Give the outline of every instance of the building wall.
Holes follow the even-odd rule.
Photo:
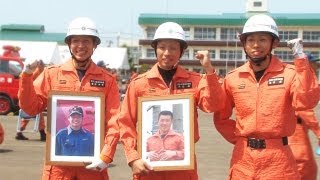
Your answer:
[[[223,75],[234,68],[246,63],[246,57],[241,43],[237,37],[242,31],[243,22],[242,17],[238,19],[239,23],[235,25],[229,24],[205,24],[200,20],[198,19],[199,24],[194,24],[180,23],[188,20],[192,15],[189,17],[182,15],[176,22],[182,25],[187,35],[186,39],[189,45],[186,54],[181,59],[180,64],[184,66],[187,69],[199,72],[201,72],[201,67],[199,63],[194,57],[196,50],[208,50],[213,51],[211,58],[213,64],[216,67],[217,71]],[[281,21],[280,25],[278,25],[281,41],[280,45],[273,53],[283,60],[289,63],[293,63],[293,57],[290,49],[286,47],[286,41],[295,38],[299,38],[304,39],[304,49],[306,53],[310,53],[319,58],[320,44],[320,17],[315,20],[318,24],[300,24],[292,25],[292,22],[286,24]],[[156,27],[162,23],[161,21],[159,24],[139,24],[144,30],[144,37],[139,42],[141,49],[141,57],[138,64],[155,64],[155,56],[154,51],[150,46]],[[214,29],[214,38],[205,38],[199,39],[195,33],[202,29],[204,37],[208,35],[205,30]],[[143,19],[148,17],[144,14],[141,21],[143,21]],[[175,21],[175,19],[171,19],[167,21]],[[226,17],[226,23],[228,20]],[[216,21],[213,18],[212,21]],[[307,39],[311,37],[313,39]]]

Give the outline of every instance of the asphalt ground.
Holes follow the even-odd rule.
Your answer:
[[[44,163],[46,142],[40,142],[40,137],[39,133],[29,132],[31,133],[23,133],[30,139],[26,141],[19,141],[15,139],[17,120],[17,116],[10,114],[6,116],[0,116],[0,121],[3,125],[5,129],[5,139],[4,143],[0,145],[0,180],[37,180],[41,178],[42,168]],[[196,153],[198,164],[198,173],[201,180],[220,180],[227,179],[228,170],[230,158],[231,157],[232,145],[225,141],[213,126],[212,119],[212,114],[208,114],[201,112],[199,112],[200,141],[196,145]],[[109,169],[109,176],[111,180],[131,180],[131,169],[127,166],[123,150],[122,144],[118,144],[114,160]],[[310,135],[314,149],[316,148],[317,142],[316,137],[311,132]],[[320,167],[320,156],[316,156],[318,167]],[[317,116],[320,117],[319,104],[317,108]],[[27,128],[31,128],[33,124],[30,122]],[[318,180],[320,180],[320,172],[318,172]]]

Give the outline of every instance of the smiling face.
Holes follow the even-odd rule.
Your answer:
[[[83,35],[78,35],[76,36],[71,36],[69,46],[71,51],[74,56],[79,62],[83,62],[90,58],[93,53],[95,48],[96,48],[96,45],[93,38],[91,36]]]
[[[77,113],[72,113],[74,114],[71,114],[68,118],[70,126],[73,130],[80,130],[82,126],[83,117],[82,115]]]
[[[253,62],[252,65],[255,70],[262,70],[268,67],[270,60],[271,51],[278,46],[279,42],[279,40],[278,39],[273,37],[270,33],[264,32],[253,32],[255,33],[248,34],[245,39],[244,42],[244,49],[246,53],[249,57],[251,62]]]
[[[159,40],[157,43],[156,49],[157,59],[160,69],[161,68],[165,70],[170,70],[177,65],[178,62],[180,58],[181,53],[180,42],[176,40],[166,39],[162,39],[164,40]]]
[[[165,135],[166,134],[170,131],[172,123],[172,117],[169,115],[160,115],[159,118],[158,122],[159,124],[159,130],[161,135]]]
[[[253,58],[259,58],[264,57],[269,54],[271,50],[271,45],[273,48],[273,46],[272,42],[273,38],[269,33],[257,32],[259,33],[253,33],[247,36],[247,37],[245,41],[245,47],[244,47],[249,56]]]

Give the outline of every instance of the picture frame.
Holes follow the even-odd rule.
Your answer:
[[[194,169],[194,152],[195,148],[194,137],[194,100],[192,94],[176,94],[174,95],[160,96],[138,97],[138,124],[137,128],[138,136],[137,149],[142,159],[150,164],[155,171],[186,170]],[[172,116],[171,124],[165,125],[166,117],[167,119]],[[167,131],[166,135],[162,134]],[[168,126],[170,126],[170,130],[168,130]],[[183,140],[181,144],[181,136]],[[163,143],[163,147],[158,147],[162,145]],[[170,120],[166,121],[170,123]]]
[[[47,128],[46,151],[45,161],[47,165],[81,166],[85,166],[91,163],[95,159],[99,159],[100,153],[104,144],[105,105],[104,94],[101,92],[77,92],[55,91],[49,91],[47,113]],[[82,117],[82,121],[78,120]]]

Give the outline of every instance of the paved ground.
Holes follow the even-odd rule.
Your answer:
[[[16,128],[17,116],[10,115],[6,116],[0,116],[0,122],[3,124],[6,131],[4,144],[0,145],[0,180],[35,180],[40,179],[44,158],[45,142],[40,142],[38,133],[24,133],[31,139],[27,141],[18,141],[14,139]],[[223,139],[212,126],[212,115],[210,114],[200,113],[200,129],[201,139],[196,145],[196,151],[198,162],[198,167],[199,175],[201,180],[220,180],[227,179],[227,174],[231,150],[232,150],[232,146]],[[131,179],[131,171],[127,165],[125,159],[121,144],[119,143],[114,161],[109,170],[110,178],[112,180],[127,180]],[[316,140],[313,134],[311,136],[315,148],[316,145]],[[320,158],[318,155],[317,160],[319,167],[320,165]],[[318,175],[318,180],[320,180],[320,175]],[[316,111],[319,112],[319,106]]]

